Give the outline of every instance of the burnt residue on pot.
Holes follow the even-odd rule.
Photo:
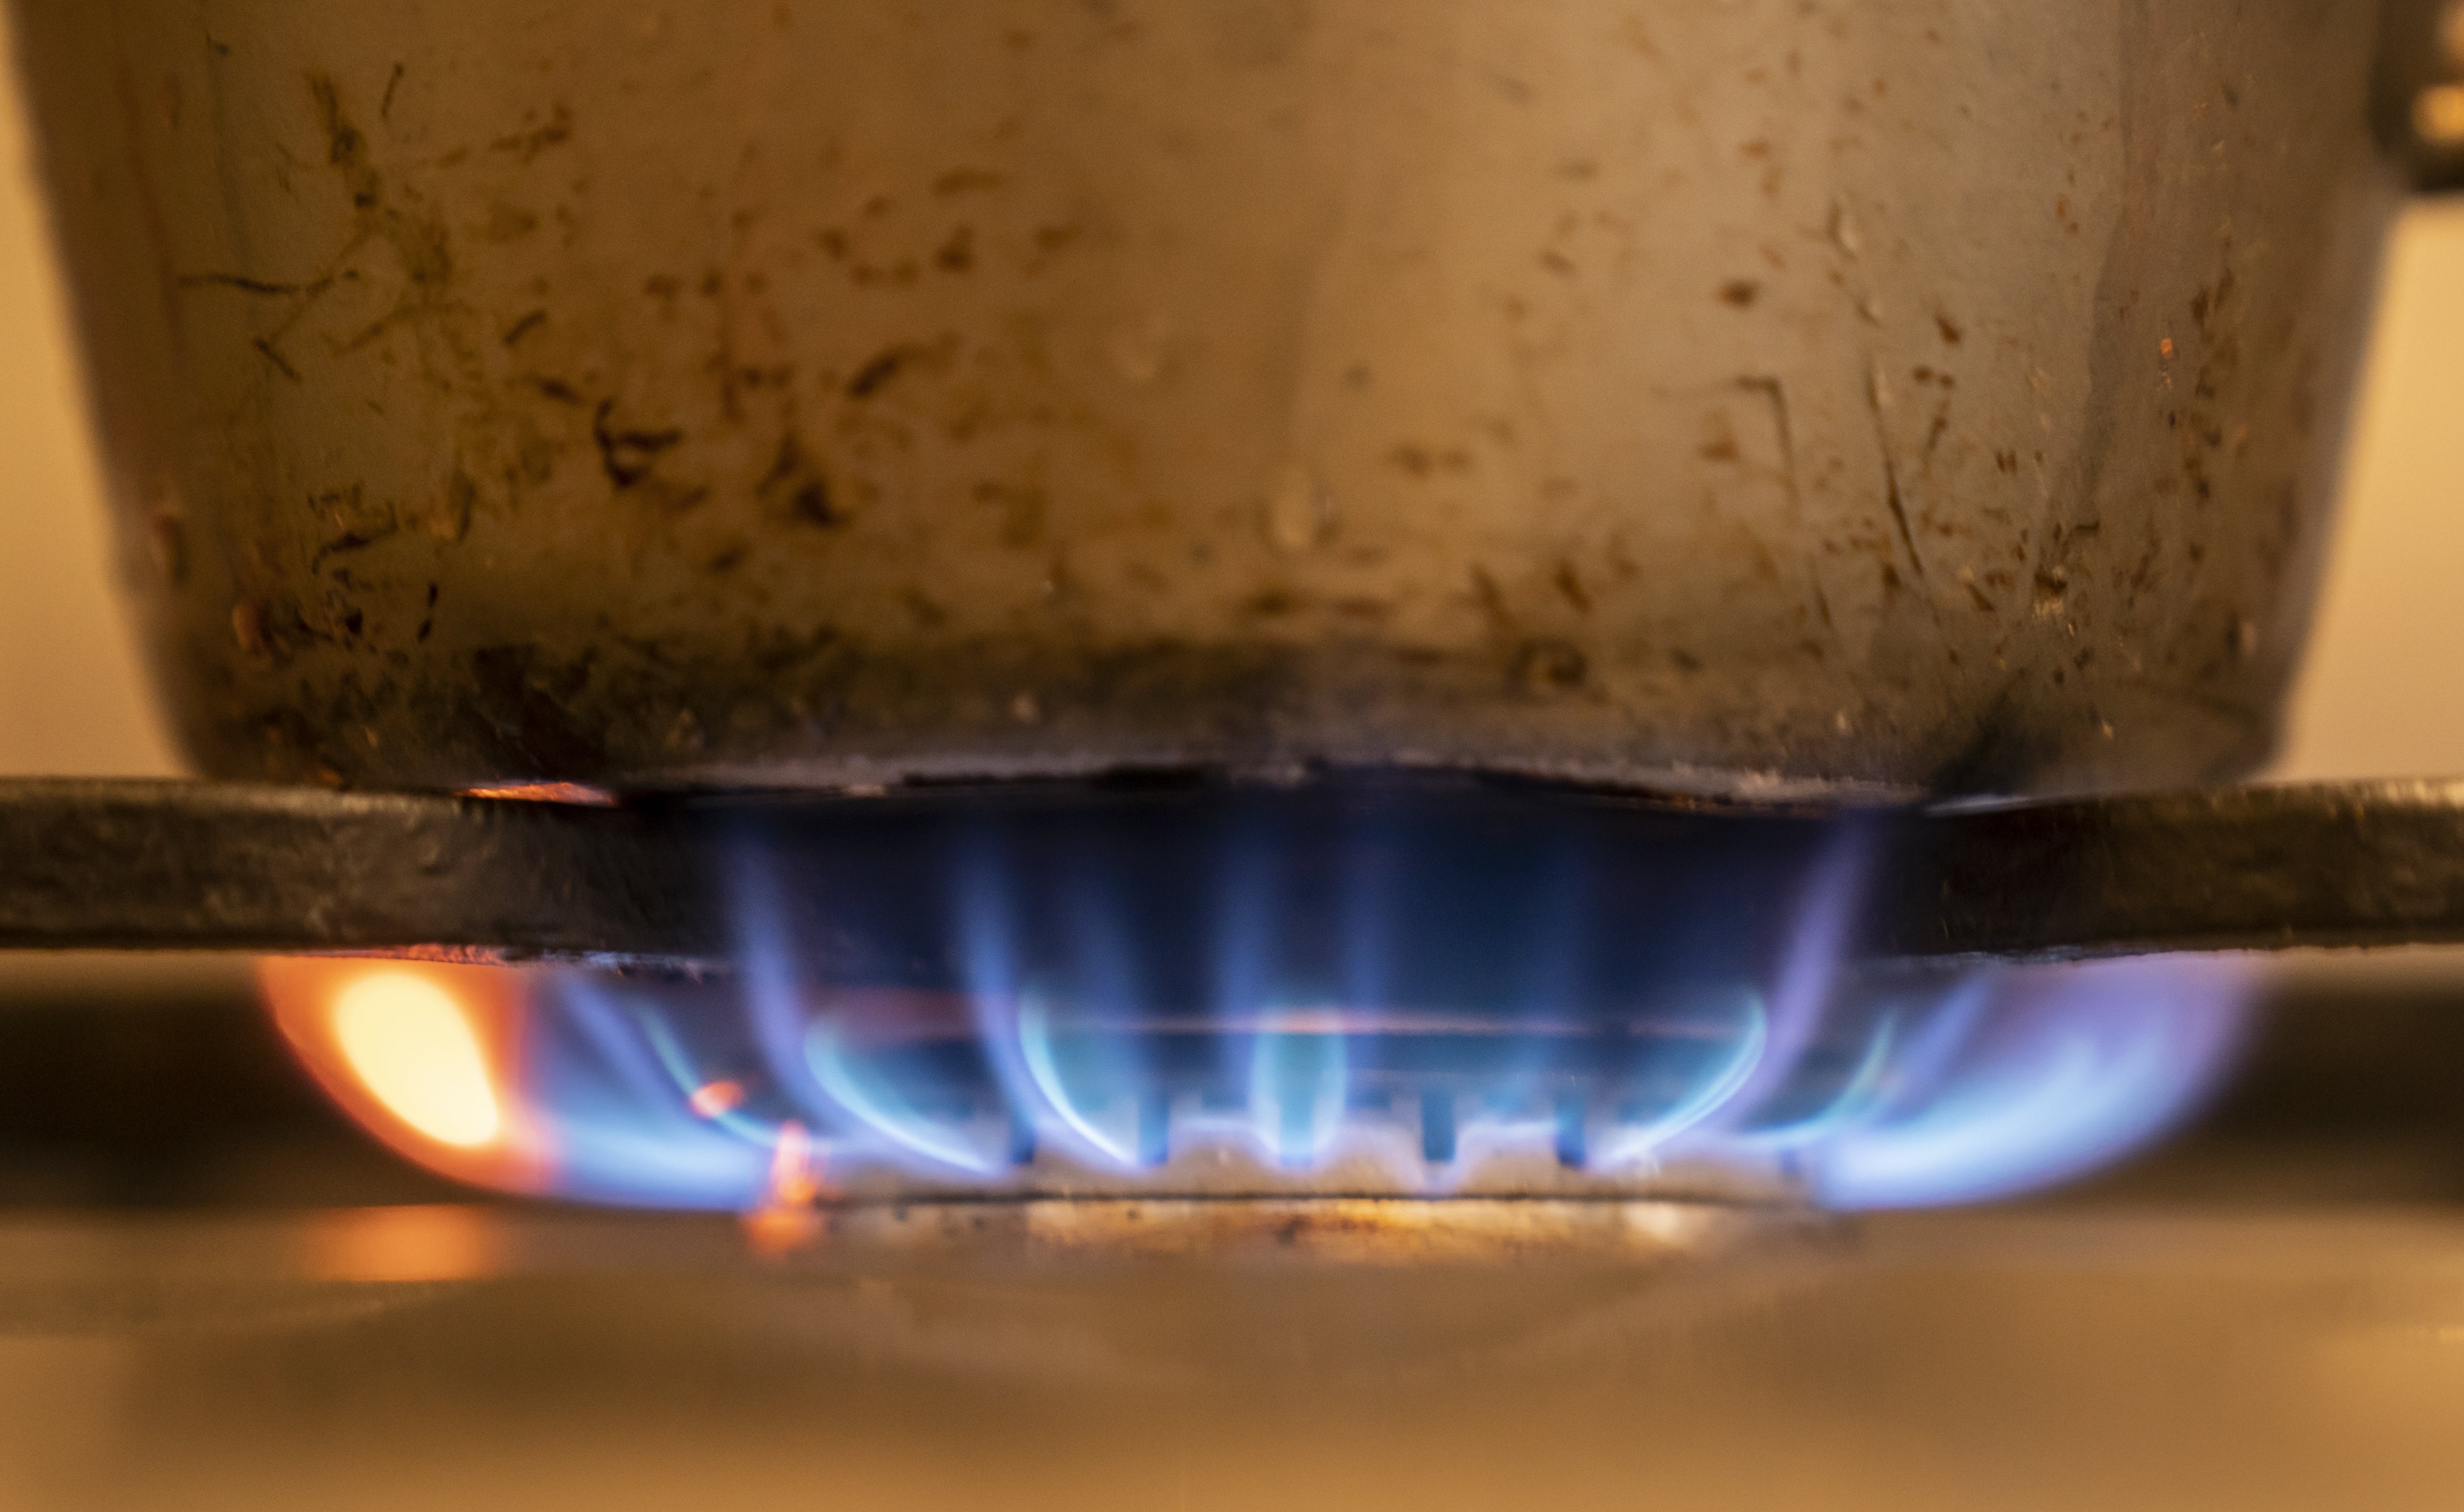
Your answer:
[[[1157,766],[1405,761],[1698,788],[2043,789],[2202,778],[2258,759],[2306,614],[2360,304],[2390,191],[2366,130],[2371,8],[2297,4],[2253,25],[2223,0],[1683,8],[1430,0],[1403,19],[1374,0],[823,5],[745,1],[623,15],[545,0],[328,8],[111,0],[17,12],[131,550],[180,561],[145,578],[157,656],[192,751],[214,773],[391,785],[849,783]]]

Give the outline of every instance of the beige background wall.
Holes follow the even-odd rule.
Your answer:
[[[0,773],[141,774],[171,771],[173,759],[143,690],[132,636],[118,613],[98,501],[99,481],[71,364],[50,251],[32,186],[28,141],[11,69],[0,69]]]
[[[2396,238],[2351,464],[2344,520],[2320,629],[2279,777],[2464,774],[2464,206],[2425,206],[2409,214]],[[112,603],[112,574],[96,499],[98,484],[56,296],[56,280],[30,180],[27,139],[12,81],[0,75],[0,773],[150,774],[176,768],[145,694],[131,638]]]
[[[2407,214],[2391,246],[2385,292],[2348,464],[2342,530],[2280,774],[2287,777],[2464,775],[2464,195],[2452,202],[2425,202]]]

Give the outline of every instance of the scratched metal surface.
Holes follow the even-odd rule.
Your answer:
[[[1386,759],[1707,790],[2070,790],[2208,780],[2260,759],[2304,628],[2365,296],[2396,184],[2370,129],[2378,6],[2304,0],[2252,25],[2230,0],[1705,6],[1295,0],[702,5],[691,15],[533,1],[24,4],[16,20],[97,397],[121,532],[180,730],[209,774],[450,789],[542,777],[656,788]]]

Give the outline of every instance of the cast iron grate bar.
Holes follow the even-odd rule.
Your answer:
[[[0,782],[0,949],[188,950],[287,953],[411,953],[471,960],[565,960],[611,965],[689,963],[720,955],[722,934],[687,830],[651,814],[621,809],[433,796],[350,794],[301,788],[195,782],[36,780]]]
[[[761,810],[741,801],[628,808],[204,783],[41,780],[0,782],[0,950],[222,950],[256,953],[411,953],[446,958],[696,968],[724,961],[732,941],[716,863],[723,832]],[[1849,822],[1867,847],[1859,953],[1865,960],[2027,961],[2187,952],[2372,947],[2464,941],[2464,782],[2411,782],[2248,789],[1857,815]],[[1571,821],[1617,844],[1647,844],[1670,826],[1760,834],[1836,831],[1837,816],[1569,792]],[[941,804],[950,794],[803,802],[781,813]]]
[[[2464,781],[2424,780],[2228,789],[2039,802],[1925,815],[1907,822],[1896,848],[1906,864],[1881,869],[1866,948],[1881,955],[2041,960],[2189,952],[2344,949],[2464,942]]]

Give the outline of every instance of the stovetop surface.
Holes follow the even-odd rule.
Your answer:
[[[1476,1265],[1023,1261],[1016,1251],[823,1249],[783,1264],[748,1259],[726,1223],[434,1207],[257,1216],[18,1217],[0,1224],[0,1503],[80,1507],[990,1506],[1087,1509],[1597,1505],[2103,1508],[2429,1506],[2464,1476],[2452,1411],[2464,1372],[2464,1217],[2422,1212],[2166,1215],[2109,1208],[1863,1220],[1830,1243],[1790,1243],[1701,1265],[1604,1263],[1576,1255]]]

